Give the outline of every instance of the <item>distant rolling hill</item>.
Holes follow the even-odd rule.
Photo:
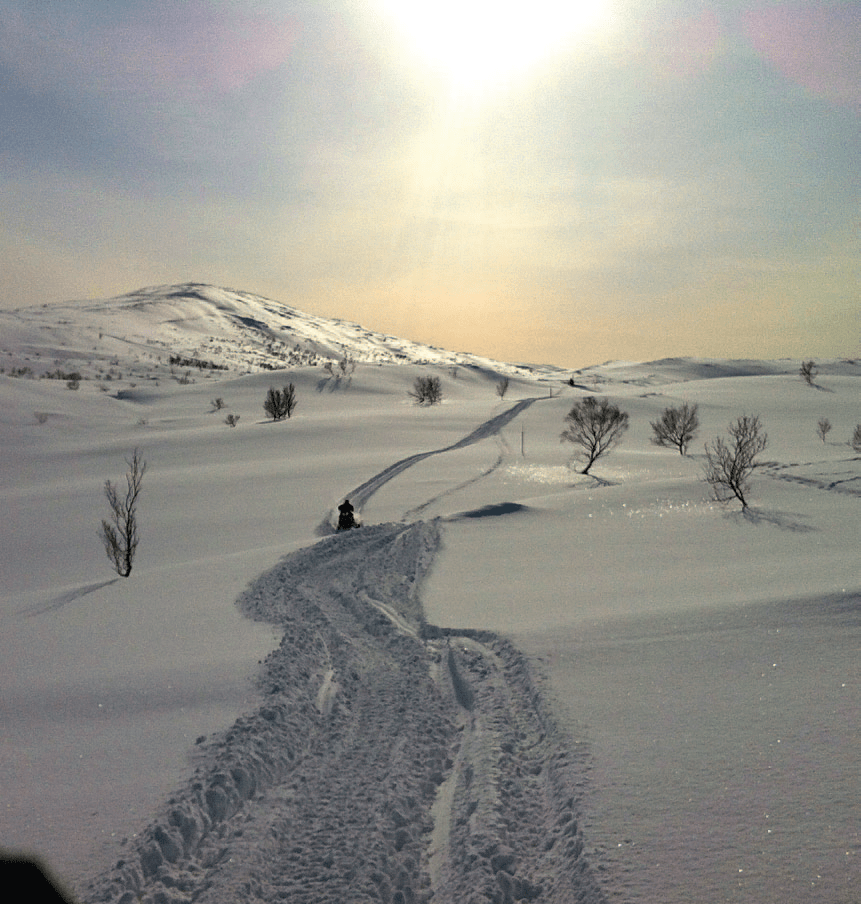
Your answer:
[[[195,283],[145,288],[110,299],[67,302],[0,312],[0,367],[5,373],[28,368],[36,376],[59,371],[91,376],[109,366],[153,371],[196,367],[244,373],[306,365],[336,364],[345,358],[360,364],[426,364],[474,367],[512,375],[533,376],[544,373],[562,375],[560,368],[507,364],[471,354],[453,352],[372,331],[354,323],[311,315],[285,304],[250,293]]]
[[[301,366],[338,367],[339,361],[379,365],[429,365],[465,368],[530,380],[571,380],[574,386],[592,392],[610,391],[613,384],[657,385],[713,378],[798,374],[798,359],[771,361],[679,357],[644,363],[609,361],[572,371],[554,366],[503,362],[469,353],[450,351],[373,331],[353,322],[307,314],[291,306],[255,294],[198,283],[144,288],[109,299],[72,301],[0,312],[0,375],[64,378],[75,373],[86,379],[154,380],[170,375],[178,379],[197,369],[228,376]],[[831,360],[818,363],[821,374],[858,375],[859,361]]]

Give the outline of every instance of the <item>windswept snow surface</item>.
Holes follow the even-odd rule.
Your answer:
[[[798,362],[672,361],[604,364],[574,373],[500,365],[438,351],[438,359],[386,337],[368,337],[242,293],[183,285],[143,291],[110,303],[15,312],[14,331],[3,322],[0,386],[0,718],[0,846],[39,852],[85,901],[554,901],[848,903],[858,898],[859,601],[858,524],[861,464],[845,443],[860,418],[858,363],[822,361],[815,387],[797,378]],[[770,439],[747,513],[711,502],[701,476],[702,446],[741,413],[760,414]],[[120,480],[135,446],[149,463],[140,503],[141,545],[129,579],[112,574],[97,536],[104,479]],[[622,445],[584,477],[571,469],[559,435],[571,403],[592,390],[609,396],[632,415]],[[688,458],[650,444],[650,420],[682,400],[700,404],[701,432]],[[289,422],[263,420],[264,391],[290,381],[300,402]],[[406,394],[417,374],[441,377],[443,405],[417,408]],[[335,534],[335,506],[350,495],[365,526]],[[296,354],[290,371],[268,373],[281,342]],[[293,320],[300,343],[260,336]],[[347,358],[376,362],[326,372],[320,362]],[[80,387],[36,375],[80,370]],[[172,366],[170,354],[229,367]],[[821,416],[834,424],[825,444],[815,434]],[[504,401],[495,392],[500,373],[512,379]]]

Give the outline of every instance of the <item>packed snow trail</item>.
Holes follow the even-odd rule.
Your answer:
[[[336,535],[291,555],[251,585],[239,603],[248,616],[282,624],[285,638],[265,662],[260,681],[265,700],[259,709],[200,746],[200,764],[186,787],[175,795],[111,870],[88,887],[86,901],[164,904],[288,900],[297,904],[386,901],[459,904],[470,900],[572,902],[603,901],[578,833],[577,812],[587,754],[558,736],[525,659],[508,643],[489,634],[461,636],[425,624],[417,591],[441,540],[438,522],[378,525]],[[446,785],[444,814],[434,810],[439,788]]]
[[[465,437],[455,443],[443,448],[415,454],[396,462],[351,491],[347,496],[352,500],[357,510],[364,506],[371,497],[387,483],[413,466],[431,457],[464,448],[499,434],[501,430],[535,402],[542,400],[538,398],[529,398],[520,401],[504,412],[485,422]]]
[[[109,872],[95,879],[86,890],[85,901],[118,904],[233,904],[237,901],[288,901],[292,904],[390,904],[537,901],[553,904],[598,904],[605,901],[577,826],[589,751],[561,734],[553,722],[526,659],[511,644],[487,632],[456,632],[426,624],[418,591],[440,545],[440,521],[382,524],[335,534],[290,555],[251,585],[238,602],[247,616],[281,625],[285,632],[279,648],[266,658],[260,678],[263,702],[259,709],[200,745],[199,764],[186,787],[176,793]],[[486,423],[450,450],[494,435],[533,399]],[[399,471],[387,469],[352,495],[365,499]]]

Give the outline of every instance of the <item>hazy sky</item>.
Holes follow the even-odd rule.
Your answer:
[[[611,359],[643,360],[667,356],[774,357],[861,356],[861,3],[640,0],[508,2],[504,0],[186,0],[0,0],[0,307],[119,294],[145,285],[197,281],[254,291],[316,313],[457,350],[574,367]]]

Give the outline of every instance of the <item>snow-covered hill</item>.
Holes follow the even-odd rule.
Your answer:
[[[798,377],[799,361],[728,361],[682,358],[648,363],[609,362],[572,371],[501,363],[430,349],[306,315],[244,293],[185,286],[0,315],[0,784],[0,845],[39,851],[87,900],[390,900],[453,904],[479,892],[488,900],[775,904],[849,904],[857,898],[858,831],[855,811],[861,720],[857,665],[861,604],[857,550],[861,463],[846,443],[860,419],[861,362],[821,361],[812,387]],[[702,446],[742,413],[760,414],[770,441],[746,513],[714,503],[702,478]],[[120,480],[136,446],[148,464],[140,502],[141,544],[129,579],[113,574],[98,537],[106,479]],[[590,392],[605,394],[631,414],[624,441],[586,477],[568,466],[572,449],[558,440],[571,403]],[[650,425],[665,407],[685,401],[699,405],[700,432],[687,457],[652,444]],[[299,404],[291,420],[271,423],[261,405],[268,386],[294,382]],[[441,377],[443,403],[419,408],[407,392],[422,373]],[[351,496],[365,526],[345,536],[331,530],[335,505]],[[823,440],[816,431],[822,417],[834,426]],[[497,392],[501,375],[511,377],[504,399]]]
[[[287,305],[249,293],[194,283],[146,288],[114,298],[96,301],[78,301],[0,312],[0,365],[7,373],[27,367],[35,374],[76,371],[92,379],[118,369],[140,380],[207,370],[227,370],[233,375],[303,365],[336,365],[343,360],[367,364],[429,364],[487,369],[511,375],[546,371],[553,374],[558,369],[512,365],[465,353],[457,353],[374,332],[354,323],[309,315]]]

